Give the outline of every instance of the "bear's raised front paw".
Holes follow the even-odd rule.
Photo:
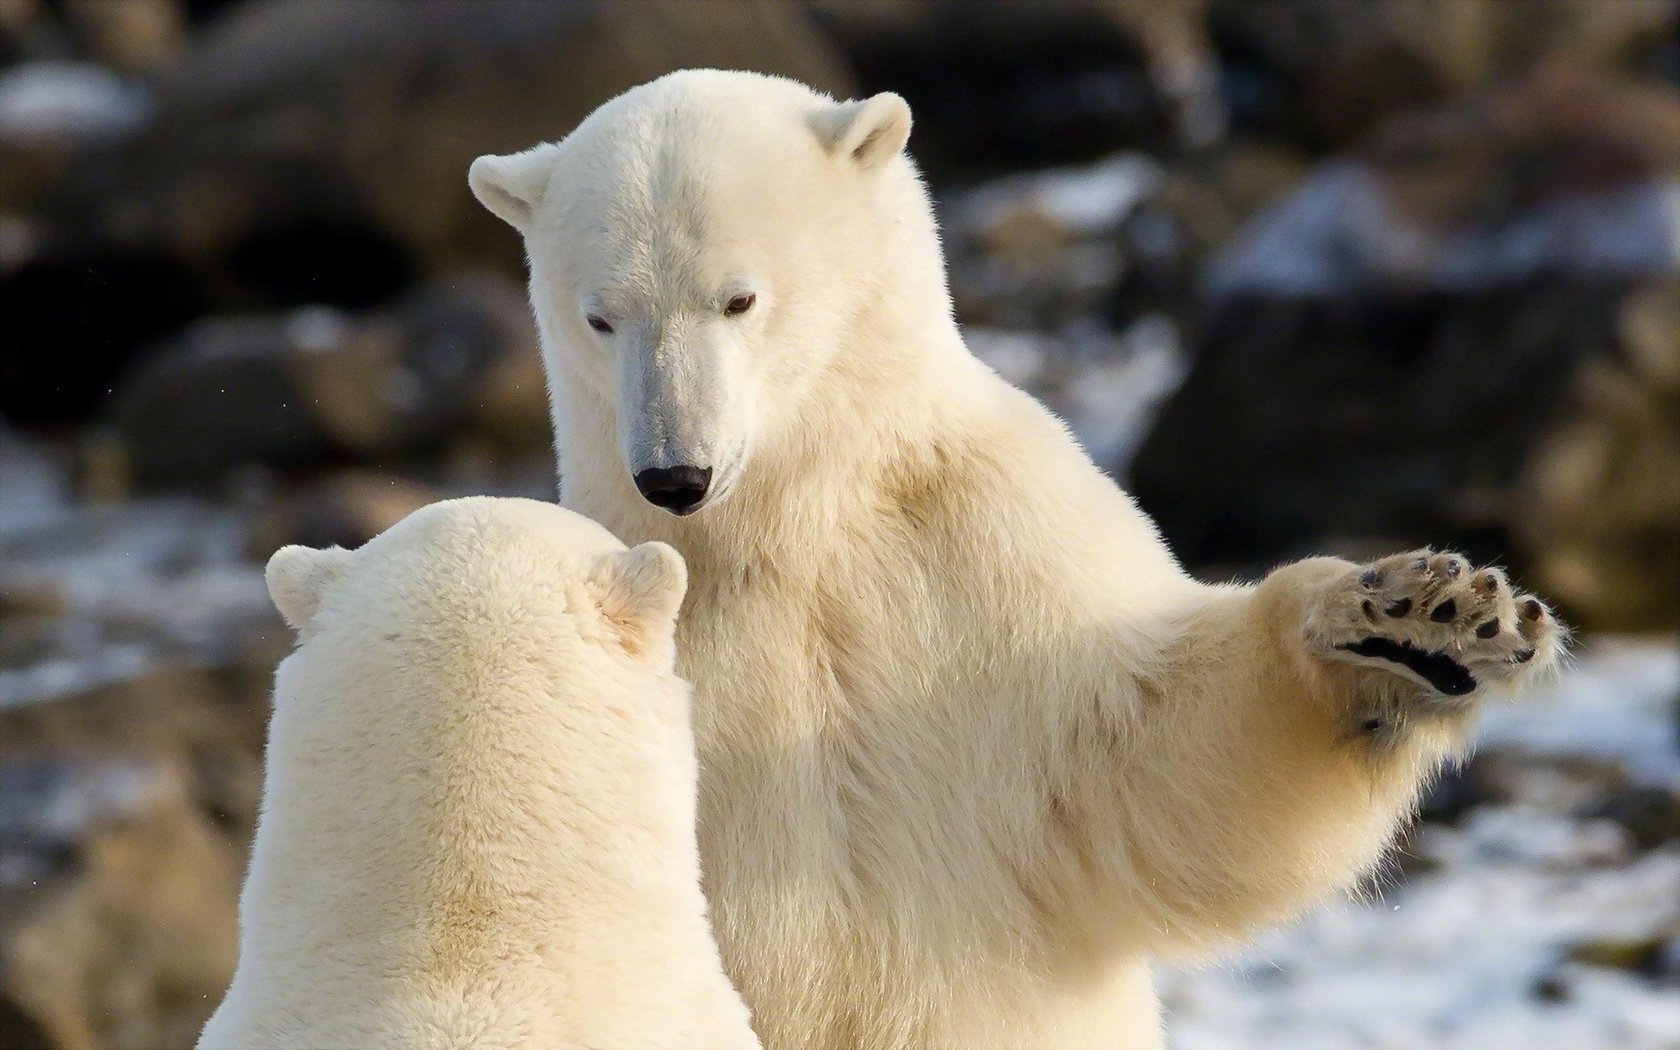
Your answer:
[[[1446,698],[1464,696],[1553,668],[1563,651],[1565,632],[1546,605],[1533,595],[1514,593],[1502,569],[1473,567],[1461,555],[1425,550],[1386,558],[1355,569],[1332,585],[1309,614],[1305,627],[1308,644],[1324,656],[1388,670]]]

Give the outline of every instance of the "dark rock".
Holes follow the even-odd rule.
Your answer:
[[[1625,302],[1617,326],[1616,354],[1577,373],[1563,417],[1539,440],[1527,464],[1512,516],[1516,538],[1535,585],[1557,603],[1574,625],[1597,630],[1670,630],[1680,625],[1680,280],[1671,279],[1642,286]]]
[[[29,279],[0,275],[8,327],[5,411],[28,424],[86,418],[107,387],[148,342],[186,319],[160,307],[187,291],[214,312],[318,304],[358,310],[384,301],[414,277],[482,264],[522,277],[518,241],[471,198],[464,175],[474,157],[560,137],[610,96],[671,70],[693,67],[752,69],[784,74],[845,95],[852,87],[846,65],[796,5],[773,3],[526,3],[519,0],[359,0],[354,4],[269,3],[240,6],[215,22],[159,84],[157,112],[147,128],[120,143],[79,153],[34,212],[41,229]],[[118,268],[105,259],[130,253],[169,262],[168,273]],[[91,299],[82,259],[95,259],[107,274]],[[64,364],[96,362],[89,379]],[[170,313],[152,325],[152,311]]]
[[[1390,120],[1356,150],[1310,174],[1296,191],[1264,211],[1204,268],[1206,303],[1190,321],[1193,363],[1188,379],[1160,416],[1131,473],[1135,492],[1191,562],[1269,559],[1293,555],[1334,533],[1458,544],[1480,559],[1508,555],[1520,481],[1546,427],[1560,418],[1579,375],[1619,347],[1626,296],[1680,267],[1670,198],[1680,166],[1680,91],[1545,65],[1519,81],[1453,106]]]
[[[1613,820],[1625,827],[1640,850],[1650,850],[1680,838],[1680,796],[1666,788],[1651,786],[1631,788],[1613,795],[1589,811],[1588,816]]]
[[[165,666],[130,679],[69,696],[0,708],[0,761],[26,762],[43,756],[81,761],[161,763],[179,772],[190,798],[207,812],[241,814],[240,823],[249,830],[259,793],[261,752],[267,724],[269,675],[273,665],[285,651],[285,633],[276,622],[269,645],[245,657],[248,662],[217,670]],[[226,762],[238,758],[237,771]]]
[[[203,310],[208,300],[201,279],[180,256],[160,248],[128,248],[114,242],[68,249],[29,261],[0,276],[0,316],[6,317],[6,352],[0,354],[0,416],[21,427],[42,428],[85,419],[109,406],[112,389],[124,380],[148,343],[178,328]]]
[[[295,543],[318,548],[336,546],[356,548],[419,508],[445,497],[441,491],[410,479],[369,471],[346,471],[301,488],[280,490],[259,512],[250,529],[250,550],[255,559],[264,560],[282,546]]]
[[[1578,943],[1570,947],[1568,954],[1571,960],[1589,965],[1616,969],[1655,976],[1666,943],[1664,937],[1653,935],[1645,937],[1623,938],[1602,938]]]
[[[19,1019],[19,1031],[5,1030],[8,1047],[24,1034],[55,1050],[91,1050],[106,1047],[189,1048],[232,974],[237,944],[236,907],[244,853],[187,800],[177,784],[160,768],[142,796],[131,798],[120,812],[92,818],[75,839],[70,862],[16,885],[0,885],[0,1016]]]
[[[1563,52],[1577,65],[1609,71],[1643,69],[1675,30],[1676,9],[1664,4],[1583,4],[1570,0],[1368,0],[1362,3],[1322,0],[1253,3],[1246,0],[1211,0],[1207,21],[1222,76],[1221,92],[1235,134],[1289,142],[1315,152],[1330,152],[1353,143],[1390,117],[1456,100]]]
[[[232,973],[236,947],[236,900],[260,791],[260,767],[271,651],[244,667],[215,671],[180,668],[162,670],[83,694],[0,709],[0,1006],[8,1046],[24,1032],[52,1049],[112,1047],[189,1048]]]
[[[1420,805],[1419,818],[1422,822],[1450,824],[1456,823],[1466,812],[1478,806],[1508,800],[1506,793],[1507,786],[1493,771],[1498,759],[1489,760],[1486,756],[1475,756],[1460,764],[1449,766],[1426,788]]]
[[[1537,978],[1532,987],[1533,996],[1541,1002],[1553,1004],[1565,1002],[1571,997],[1572,990],[1566,978],[1562,974],[1552,973]]]
[[[1131,468],[1131,489],[1183,558],[1195,563],[1287,557],[1329,533],[1360,533],[1457,543],[1480,560],[1502,553],[1505,524],[1496,506],[1477,508],[1472,493],[1511,489],[1532,447],[1536,426],[1554,417],[1577,365],[1609,347],[1620,292],[1614,287],[1543,281],[1507,288],[1325,299],[1237,298],[1216,305],[1203,325],[1189,376],[1161,413]]]
[[[202,479],[247,463],[294,466],[411,454],[460,437],[496,403],[497,429],[538,434],[548,429],[539,384],[527,383],[529,396],[522,402],[508,398],[508,373],[538,368],[535,336],[524,299],[515,285],[498,278],[463,278],[420,288],[389,310],[356,317],[317,307],[280,315],[211,320],[199,323],[134,377],[119,399],[113,422],[128,447],[134,481],[142,486]]]
[[[818,20],[853,62],[863,92],[892,90],[906,97],[916,114],[915,153],[934,179],[1087,161],[1126,148],[1169,145],[1175,140],[1174,108],[1152,72],[1143,28],[1122,3],[978,4],[947,0],[860,4],[840,0],[815,4]],[[1192,39],[1200,33],[1198,5],[1172,5],[1164,17],[1183,21],[1183,38]]]

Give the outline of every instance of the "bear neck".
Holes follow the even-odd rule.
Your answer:
[[[615,758],[577,753],[576,734],[555,723],[551,707],[598,704],[599,698],[569,698],[561,687],[532,704],[487,701],[482,695],[424,696],[400,722],[367,717],[388,704],[363,704],[340,695],[324,706],[284,695],[297,671],[282,664],[262,818],[241,910],[244,955],[314,983],[367,972],[420,975],[444,980],[515,957],[543,967],[565,969],[568,944],[613,944],[615,910],[634,910],[649,931],[688,931],[702,910],[691,806],[669,804],[693,796],[680,780],[681,763],[651,745]],[[638,707],[677,704],[686,685],[650,681],[645,695],[625,699]],[[595,820],[602,792],[611,792],[615,822]],[[637,891],[638,881],[678,888],[665,896]],[[580,771],[601,765],[600,784]],[[302,957],[313,961],[309,968],[289,965]],[[531,764],[536,754],[557,768]],[[639,831],[626,839],[623,820]]]

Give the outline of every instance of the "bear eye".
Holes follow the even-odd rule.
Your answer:
[[[599,315],[589,313],[586,317],[586,321],[590,328],[598,332],[605,334],[609,334],[613,332],[613,326]]]
[[[756,301],[756,295],[751,293],[744,293],[733,296],[726,304],[723,312],[725,316],[739,316],[750,310]]]

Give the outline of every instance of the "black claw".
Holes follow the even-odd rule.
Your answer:
[[[1448,623],[1456,616],[1456,605],[1454,599],[1449,598],[1442,602],[1431,611],[1429,619],[1436,623]]]
[[[1378,570],[1372,568],[1364,572],[1361,576],[1359,581],[1361,585],[1368,588],[1373,587],[1380,581],[1381,575]]]
[[[1385,610],[1388,616],[1397,618],[1404,616],[1409,613],[1412,607],[1412,600],[1409,598],[1401,598],[1389,606]]]
[[[1412,564],[1413,570],[1420,573],[1428,570],[1429,566],[1429,558],[1421,556],[1414,560]]]
[[[1533,659],[1537,651],[1533,648],[1527,648],[1513,655],[1511,659],[1515,663],[1526,663]]]
[[[1500,632],[1500,625],[1497,619],[1490,619],[1477,627],[1475,633],[1478,638],[1483,639],[1492,639]]]
[[[1444,570],[1446,576],[1450,579],[1456,579],[1461,573],[1463,569],[1463,564],[1457,558],[1449,560]]]
[[[1375,733],[1382,729],[1383,725],[1382,719],[1373,717],[1364,720],[1361,724],[1361,729],[1366,733]]]
[[[1481,581],[1482,589],[1491,592],[1496,590],[1498,585],[1498,578],[1495,574],[1489,573],[1484,576]]]
[[[1532,621],[1540,620],[1544,612],[1544,605],[1536,599],[1531,598],[1526,601],[1523,606],[1522,613],[1525,619]]]

